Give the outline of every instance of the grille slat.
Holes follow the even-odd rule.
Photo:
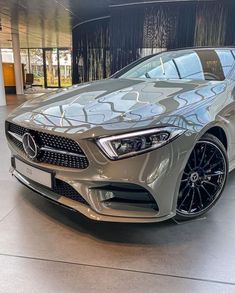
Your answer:
[[[24,152],[23,144],[15,138],[8,134],[8,131],[12,132],[21,136],[28,132],[34,136],[36,141],[40,148],[45,147],[53,148],[56,151],[40,151],[39,156],[38,154],[37,162],[50,164],[64,167],[73,168],[84,169],[88,167],[89,163],[87,158],[77,142],[71,139],[51,134],[45,133],[38,131],[28,129],[12,123],[6,122],[6,133],[8,138],[20,151]],[[70,154],[65,154],[57,153],[56,150],[61,151],[68,152],[80,155],[82,157]]]

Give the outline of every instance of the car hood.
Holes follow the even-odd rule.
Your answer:
[[[197,104],[224,91],[225,86],[221,83],[215,82],[179,80],[175,81],[128,79],[111,79],[102,81],[87,83],[81,85],[77,85],[70,88],[61,90],[32,99],[16,109],[11,115],[11,119],[18,123],[28,126],[52,129],[57,131],[76,132],[82,133],[96,129],[103,129],[113,131],[129,128],[147,126],[153,122],[166,124],[166,118],[177,115],[184,110],[191,109],[193,104]],[[98,135],[103,134],[103,131],[98,131]],[[93,131],[92,136],[97,134]]]

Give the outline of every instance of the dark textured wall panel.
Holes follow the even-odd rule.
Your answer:
[[[152,3],[144,5],[118,6],[110,6],[110,18],[103,20],[86,23],[73,30],[73,38],[74,60],[73,81],[78,82],[104,78],[115,72],[131,62],[147,54],[165,49],[179,48],[197,46],[210,46],[235,45],[235,1],[191,1],[193,2]]]
[[[173,9],[172,5],[158,5],[156,6],[149,6],[145,8],[144,18],[143,37],[143,46],[141,47],[148,48],[168,48],[171,42],[175,39],[177,22],[177,15]]]
[[[110,75],[110,43],[109,24],[109,20],[105,20],[86,23],[78,27],[73,30],[73,83],[84,82],[84,81],[95,80],[105,78]]]
[[[226,21],[228,12],[228,8],[223,2],[219,2],[215,3],[211,2],[212,3],[200,3],[200,5],[197,5],[196,15],[194,43],[195,46],[219,46],[225,44],[226,33],[227,28],[226,27]]]
[[[111,72],[113,73],[140,57],[139,50],[143,45],[143,32],[144,10],[138,9],[132,7],[132,9],[115,8],[111,11],[110,28],[110,38],[112,61],[111,68]]]

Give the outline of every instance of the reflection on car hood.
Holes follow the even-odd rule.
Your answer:
[[[108,128],[109,124],[111,128],[115,128],[115,123],[118,123],[120,128],[120,123],[136,123],[168,116],[175,114],[183,109],[192,107],[192,105],[197,104],[224,91],[224,83],[199,81],[186,81],[179,80],[175,81],[127,79],[111,79],[102,81],[89,83],[44,95],[27,102],[18,108],[12,113],[12,117],[15,122],[34,125],[41,127],[79,128],[84,131],[96,127]]]

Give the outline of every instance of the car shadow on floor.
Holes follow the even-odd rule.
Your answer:
[[[64,226],[69,229],[77,233],[85,234],[100,240],[115,243],[152,245],[173,244],[181,243],[188,240],[192,241],[194,237],[197,238],[199,233],[202,238],[207,237],[206,235],[214,226],[216,229],[216,223],[218,210],[213,211],[207,215],[207,219],[188,222],[182,225],[177,225],[173,220],[157,223],[138,224],[128,223],[121,223],[99,222],[94,221],[87,218],[81,214],[68,209],[50,201],[23,186],[19,185],[19,191],[25,204],[29,206],[32,210],[36,210],[39,215],[58,225]],[[235,170],[229,174],[224,201],[221,199],[215,208],[223,211],[228,208],[228,204],[226,204],[226,199],[230,207],[230,200],[233,195],[233,190],[235,187]]]
[[[122,223],[98,222],[91,220],[79,213],[58,205],[29,190],[22,186],[20,191],[22,195],[25,204],[30,205],[30,208],[36,209],[39,214],[54,222],[78,233],[82,233],[103,241],[124,244],[149,245],[160,245],[181,243],[185,233],[192,238],[194,233],[191,234],[192,229],[192,225],[196,226],[201,225],[202,220],[191,222],[181,225],[177,225],[173,220],[157,223],[138,224],[134,223]]]

